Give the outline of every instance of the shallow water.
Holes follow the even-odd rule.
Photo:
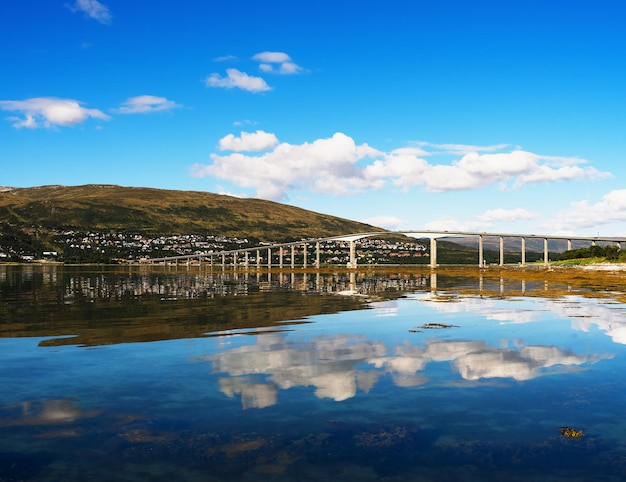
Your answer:
[[[426,481],[467,480],[622,480],[626,462],[626,308],[611,291],[599,292],[537,280],[524,281],[414,272],[304,273],[239,274],[201,271],[85,269],[4,266],[0,274],[0,481],[107,480],[271,481],[344,480]]]

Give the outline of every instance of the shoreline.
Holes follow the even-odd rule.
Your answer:
[[[626,271],[626,263],[593,263],[595,264],[580,266],[576,266],[583,269],[593,271]]]
[[[313,266],[304,267],[299,265],[294,268],[287,266],[282,267],[272,266],[270,271],[295,271],[314,272],[339,271],[354,272],[372,270],[418,270],[422,271],[453,270],[477,270],[482,272],[509,271],[538,271],[573,270],[611,272],[617,272],[626,271],[626,262],[596,262],[589,264],[559,264],[559,262],[552,262],[547,264],[539,263],[533,263],[524,265],[516,264],[507,264],[503,265],[493,264],[481,267],[473,264],[443,264],[434,268],[427,264],[360,264],[355,268],[349,268],[342,265],[332,265],[322,266],[318,269]],[[0,262],[0,267],[5,266],[94,267],[127,268],[139,267],[144,268],[148,267],[157,268],[167,267],[169,268],[176,267],[159,264],[141,263],[66,263],[54,261],[36,261],[27,263],[13,262]],[[267,266],[261,266],[260,270],[254,267],[247,271],[267,271]],[[206,265],[194,264],[189,266],[181,265],[177,268],[201,267]],[[221,265],[215,265],[213,271],[222,271]],[[226,271],[233,271],[232,265],[226,265]],[[238,267],[235,271],[246,271]]]
[[[626,269],[626,262],[595,262],[588,264],[564,264],[560,261],[550,261],[547,265],[540,261],[525,264],[523,267],[520,263],[511,263],[500,265],[496,263],[487,264],[482,268],[528,268],[559,267],[588,268],[592,269],[598,266],[601,270],[607,268]],[[23,262],[13,261],[0,261],[0,265],[54,265],[71,266],[92,265],[115,266],[141,266],[150,265],[153,263],[145,262],[115,263],[66,263],[62,261],[40,260]],[[430,264],[426,263],[411,264],[407,263],[371,264],[362,263],[358,264],[358,268],[369,267],[408,267],[412,268],[419,267],[430,268]],[[478,264],[470,263],[465,264],[440,264],[436,267],[475,267],[479,268]],[[338,267],[345,268],[345,264],[323,266],[329,268]]]

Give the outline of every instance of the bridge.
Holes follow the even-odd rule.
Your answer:
[[[526,240],[531,239],[543,239],[543,262],[546,267],[549,263],[549,240],[567,240],[567,250],[572,250],[572,241],[587,242],[592,246],[601,243],[615,244],[619,249],[626,241],[626,237],[591,237],[504,233],[469,232],[465,231],[433,231],[427,230],[389,231],[359,233],[282,243],[268,244],[255,247],[207,252],[167,257],[142,259],[141,263],[176,264],[182,262],[189,265],[195,259],[198,263],[207,262],[212,266],[217,259],[222,267],[229,265],[234,269],[241,268],[246,269],[266,267],[270,269],[274,267],[283,268],[287,266],[293,269],[296,265],[296,248],[302,256],[301,268],[320,268],[321,243],[338,242],[349,243],[349,261],[346,268],[357,269],[356,242],[362,239],[392,235],[402,235],[421,240],[429,239],[430,244],[430,267],[434,269],[439,265],[437,259],[437,240],[449,238],[476,237],[478,241],[478,256],[477,265],[481,268],[485,266],[484,253],[484,240],[488,237],[499,238],[499,265],[504,266],[504,238],[513,238],[521,240],[521,266],[526,266]],[[315,261],[309,263],[309,247],[314,249]],[[278,263],[272,262],[276,254],[278,258]],[[264,252],[266,262],[262,262]],[[285,255],[288,259],[285,263]],[[252,257],[254,263],[250,262]]]

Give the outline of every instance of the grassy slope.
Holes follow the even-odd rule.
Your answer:
[[[244,236],[265,240],[286,240],[380,230],[369,225],[313,212],[282,204],[258,199],[245,199],[203,192],[165,190],[104,185],[73,186],[51,186],[14,189],[0,192],[0,222],[25,227],[41,227],[49,229],[63,229],[112,231],[147,234],[220,234],[230,236]]]

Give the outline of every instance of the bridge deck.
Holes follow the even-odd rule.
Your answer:
[[[232,257],[232,265],[236,266],[239,256],[244,255],[244,266],[249,268],[249,253],[255,253],[256,266],[261,267],[260,254],[263,250],[267,251],[268,267],[273,267],[271,260],[272,254],[277,248],[280,253],[279,267],[283,266],[283,250],[287,248],[291,251],[291,267],[295,267],[294,251],[296,247],[302,246],[304,251],[303,266],[308,267],[307,246],[316,244],[316,262],[314,266],[320,266],[320,243],[329,242],[348,242],[350,247],[350,261],[347,267],[356,268],[357,263],[355,242],[361,239],[378,236],[393,235],[404,235],[418,239],[430,239],[430,264],[433,268],[437,266],[437,239],[465,237],[477,237],[479,244],[479,257],[478,264],[481,268],[485,263],[483,256],[483,243],[485,237],[498,237],[500,241],[500,265],[504,265],[504,238],[521,238],[522,265],[525,265],[526,250],[525,245],[526,239],[544,239],[544,264],[549,264],[548,253],[549,240],[567,240],[569,250],[573,241],[586,241],[593,245],[597,243],[616,243],[621,249],[621,243],[626,242],[626,237],[620,237],[552,235],[455,231],[410,230],[406,231],[394,231],[359,233],[282,243],[278,243],[238,249],[206,252],[186,255],[146,259],[141,262],[154,263],[164,263],[208,259],[212,263],[214,257],[221,258],[223,266],[227,257]]]

